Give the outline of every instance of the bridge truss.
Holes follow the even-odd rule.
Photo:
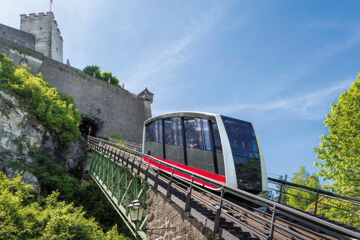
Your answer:
[[[88,141],[90,149],[92,149],[91,160],[88,166],[88,171],[100,188],[131,230],[136,236],[146,240],[146,214],[138,224],[132,223],[126,206],[134,199],[140,199],[144,204],[146,200],[146,191],[151,187],[180,207],[185,212],[196,219],[213,232],[214,238],[231,239],[314,239],[360,239],[360,233],[354,229],[346,228],[317,217],[266,199],[239,189],[233,188],[218,182],[170,165],[162,161],[141,153],[138,149],[113,142],[89,136]],[[208,182],[221,188],[220,194],[215,194],[194,183],[195,178]],[[184,183],[174,172],[181,172],[191,176],[192,182]],[[160,166],[169,167],[172,171],[171,175],[161,174]],[[150,158],[155,165],[144,162],[143,157]],[[235,200],[224,195],[229,192],[236,196]]]

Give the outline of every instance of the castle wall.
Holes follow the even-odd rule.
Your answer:
[[[0,37],[2,37],[8,39],[8,40],[16,42],[22,45],[32,49],[35,49],[35,40],[36,42],[35,36],[29,33],[21,31],[17,29],[1,24],[0,25]]]
[[[18,64],[26,57],[28,64],[31,68],[31,72],[35,74],[41,72],[45,80],[51,83],[58,91],[66,93],[74,97],[80,111],[87,117],[95,121],[99,128],[96,136],[107,137],[112,133],[116,133],[130,141],[141,143],[143,126],[144,121],[151,116],[150,104],[128,91],[95,78],[86,74],[79,70],[51,59],[30,49],[2,38],[0,38],[0,53],[5,52],[14,60],[14,64]]]
[[[56,22],[57,21],[53,21],[52,24],[51,43],[51,58],[56,60],[60,62],[63,62],[63,39],[62,39],[60,31]]]
[[[20,30],[26,32],[30,33],[34,35],[36,39],[35,50],[43,54],[47,57],[52,58],[58,61],[62,62],[63,58],[62,45],[63,45],[61,36],[56,23],[52,12],[40,13],[37,15],[33,13],[28,15],[23,14],[21,15]]]

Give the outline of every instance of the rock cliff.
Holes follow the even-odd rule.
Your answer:
[[[68,172],[73,175],[77,175],[81,174],[81,163],[82,151],[79,144],[73,144],[66,150],[60,148],[56,143],[53,136],[47,131],[45,127],[35,121],[32,117],[19,103],[16,99],[0,89],[0,171],[4,172],[10,177],[16,176],[19,172],[19,166],[27,166],[35,161],[31,156],[30,152],[35,149],[55,157],[56,161],[65,161]],[[25,171],[23,175],[24,181],[35,186],[35,190],[40,191],[40,187],[37,179],[30,171]]]

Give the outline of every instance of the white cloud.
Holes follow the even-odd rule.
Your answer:
[[[284,98],[267,102],[255,103],[246,103],[232,104],[225,107],[222,106],[210,107],[211,111],[225,113],[230,114],[238,113],[244,111],[259,112],[259,114],[263,113],[267,114],[271,111],[279,111],[296,113],[298,117],[301,117],[307,119],[318,119],[324,117],[324,113],[329,107],[330,103],[333,99],[338,97],[339,94],[349,87],[354,80],[353,79],[340,82],[329,87],[324,88],[318,90],[313,93],[309,93],[304,95],[288,98]]]
[[[171,80],[171,75],[177,67],[187,61],[189,55],[187,51],[192,46],[197,43],[210,31],[214,24],[220,17],[224,10],[222,5],[216,4],[216,5],[199,16],[191,25],[191,30],[183,36],[178,37],[172,42],[165,46],[163,46],[153,55],[137,64],[126,76],[126,88],[131,90],[137,92],[144,86],[164,86],[156,90],[158,95],[172,87],[169,83]],[[189,24],[185,22],[184,25]]]

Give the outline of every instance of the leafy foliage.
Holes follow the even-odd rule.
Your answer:
[[[325,124],[329,130],[329,134],[321,136],[322,141],[319,147],[314,149],[320,161],[314,164],[321,168],[318,173],[325,180],[329,180],[329,184],[324,185],[325,189],[336,192],[349,197],[360,198],[360,108],[360,75],[358,75],[357,81],[353,82],[350,88],[339,96],[338,103],[331,103],[331,112],[326,117]],[[341,208],[345,207],[358,213],[359,215],[346,213],[336,208],[323,210],[324,214],[332,219],[360,228],[360,209],[353,206],[344,206],[348,204],[343,203]],[[330,206],[336,203],[329,202]]]
[[[14,67],[11,60],[4,54],[0,56],[0,87],[7,90],[18,98],[22,104],[24,106],[30,111],[35,118],[56,136],[60,144],[67,146],[71,142],[78,139],[80,135],[78,127],[81,121],[80,113],[72,97],[63,93],[58,93],[57,90],[44,80],[40,73],[36,76],[32,75],[27,67]]]
[[[99,222],[102,229],[110,231],[115,224],[120,227],[119,231],[129,235],[131,234],[127,228],[120,219],[116,212],[94,182],[86,182],[80,183],[79,180],[66,174],[65,167],[61,163],[56,163],[49,157],[38,151],[34,151],[30,154],[35,161],[30,170],[38,179],[41,187],[42,195],[46,195],[50,194],[54,191],[58,191],[60,194],[58,198],[67,202],[73,202],[75,206],[83,206],[83,208],[86,212],[84,217],[94,217]]]
[[[84,68],[83,71],[89,75],[90,75],[106,82],[110,82],[110,83],[119,87],[120,87],[118,78],[115,76],[113,76],[111,72],[101,72],[101,67],[100,67],[96,65],[89,65]]]
[[[316,199],[316,193],[313,193],[302,190],[300,190],[293,188],[288,188],[287,193],[286,205],[305,211]],[[320,183],[319,178],[315,173],[311,175],[310,174],[305,168],[303,165],[302,167],[300,167],[299,171],[295,173],[291,180],[292,182],[293,183],[317,189],[320,189],[321,187]]]
[[[93,218],[87,219],[82,208],[76,207],[72,204],[67,204],[58,200],[59,193],[55,192],[50,195],[43,201],[38,202],[34,194],[32,186],[22,183],[20,175],[12,179],[7,179],[4,173],[0,171],[0,217],[1,221],[0,228],[0,239],[16,240],[21,239],[55,239],[70,240],[77,239],[81,240],[84,239],[95,240],[109,239],[121,240],[127,238],[117,233],[117,227],[115,226],[105,234],[101,229],[98,224]]]
[[[112,133],[114,134],[110,134],[109,138],[110,136],[110,140],[111,139],[124,143],[125,142],[125,138],[121,136],[118,134]]]
[[[93,76],[99,79],[102,79],[102,74],[100,69],[102,69],[99,66],[95,65],[91,65],[87,66],[82,70],[89,75]]]

